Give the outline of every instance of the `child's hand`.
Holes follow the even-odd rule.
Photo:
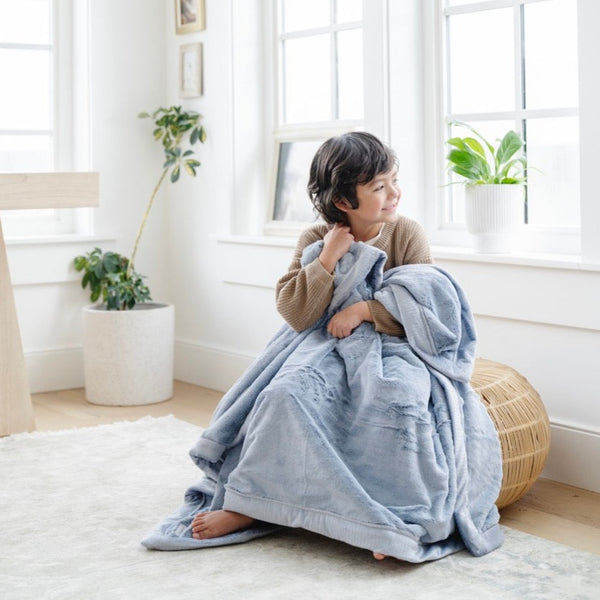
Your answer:
[[[363,301],[349,306],[334,315],[327,326],[327,330],[333,337],[340,338],[348,337],[353,331],[357,327],[364,321],[372,322],[372,316],[367,302]]]
[[[329,273],[333,273],[337,263],[346,253],[354,240],[353,236],[350,232],[350,227],[337,222],[327,233],[324,237],[324,245],[319,258],[322,265]]]

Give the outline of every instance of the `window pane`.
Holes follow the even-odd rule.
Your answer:
[[[25,43],[46,44],[50,43],[51,5],[51,0],[0,0],[0,42],[9,43]]]
[[[282,0],[282,17],[283,31],[287,32],[326,26],[330,25],[330,0]]]
[[[450,72],[451,112],[460,113],[509,110],[514,109],[515,95],[513,13],[513,9],[499,9],[449,17],[450,51]]]
[[[0,72],[2,76],[2,93],[0,93],[0,129],[7,129],[11,130],[20,129],[42,129],[46,130],[50,128],[50,53],[47,51],[0,49]]]
[[[20,238],[41,235],[72,233],[74,230],[74,209],[28,209],[26,210],[10,210],[2,211],[2,220],[5,236],[8,238]]]
[[[526,106],[531,109],[537,108],[569,107],[578,105],[577,12],[577,0],[554,0],[554,1],[529,4],[525,6],[525,45],[526,67]]]
[[[0,135],[0,172],[47,172],[53,169],[52,150],[52,144],[50,136],[29,136],[25,135],[13,136],[4,136]]]
[[[337,59],[338,75],[338,119],[362,119],[364,115],[363,86],[363,53],[362,30],[350,30],[337,33],[337,43],[338,55]]]
[[[337,0],[336,5],[336,19],[337,23],[343,23],[355,21],[361,21],[363,17],[362,6],[362,0]]]
[[[528,164],[532,167],[528,173],[529,182],[528,191],[528,223],[535,225],[566,227],[577,227],[580,223],[579,200],[579,121],[577,117],[568,118],[530,119],[527,123],[527,148]]]
[[[292,39],[284,42],[284,119],[286,123],[297,123],[329,120],[331,116],[330,39],[329,35],[320,35],[297,39]]]

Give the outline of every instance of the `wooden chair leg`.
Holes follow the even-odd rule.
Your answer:
[[[0,224],[0,436],[33,430],[35,428],[34,417],[17,316],[2,229]]]

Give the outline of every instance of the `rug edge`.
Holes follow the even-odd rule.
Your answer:
[[[162,422],[174,424],[179,423],[198,428],[199,433],[204,429],[200,426],[176,417],[172,414],[157,417],[147,415],[134,420],[121,420],[109,423],[100,423],[95,425],[67,428],[55,430],[34,430],[30,432],[23,432],[9,435],[0,438],[0,443],[7,440],[17,441],[18,440],[45,437],[58,437],[74,433],[83,433],[87,431],[114,427],[119,428],[128,426]]]

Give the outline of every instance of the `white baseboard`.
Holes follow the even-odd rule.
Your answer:
[[[227,391],[252,363],[256,357],[251,355],[238,353],[223,349],[195,344],[179,340],[175,341],[175,379],[198,385],[223,392]]]
[[[559,423],[551,423],[551,435],[550,452],[542,476],[552,480],[600,493],[600,469],[598,469],[598,460],[600,456],[600,434],[593,431],[587,431],[581,428]]]
[[[600,493],[600,470],[596,467],[600,453],[600,433],[569,424],[553,422],[551,426],[551,448],[542,476],[566,484]],[[175,379],[221,391],[227,391],[252,363],[256,357],[223,349],[195,344],[179,340],[175,342]],[[82,349],[75,347],[55,350],[27,352],[25,357],[29,378],[31,393],[80,387],[84,386]]]
[[[41,351],[31,351],[25,352],[25,362],[29,380],[30,392],[35,393],[58,390],[79,388],[84,386],[83,351],[81,347],[74,347]]]

